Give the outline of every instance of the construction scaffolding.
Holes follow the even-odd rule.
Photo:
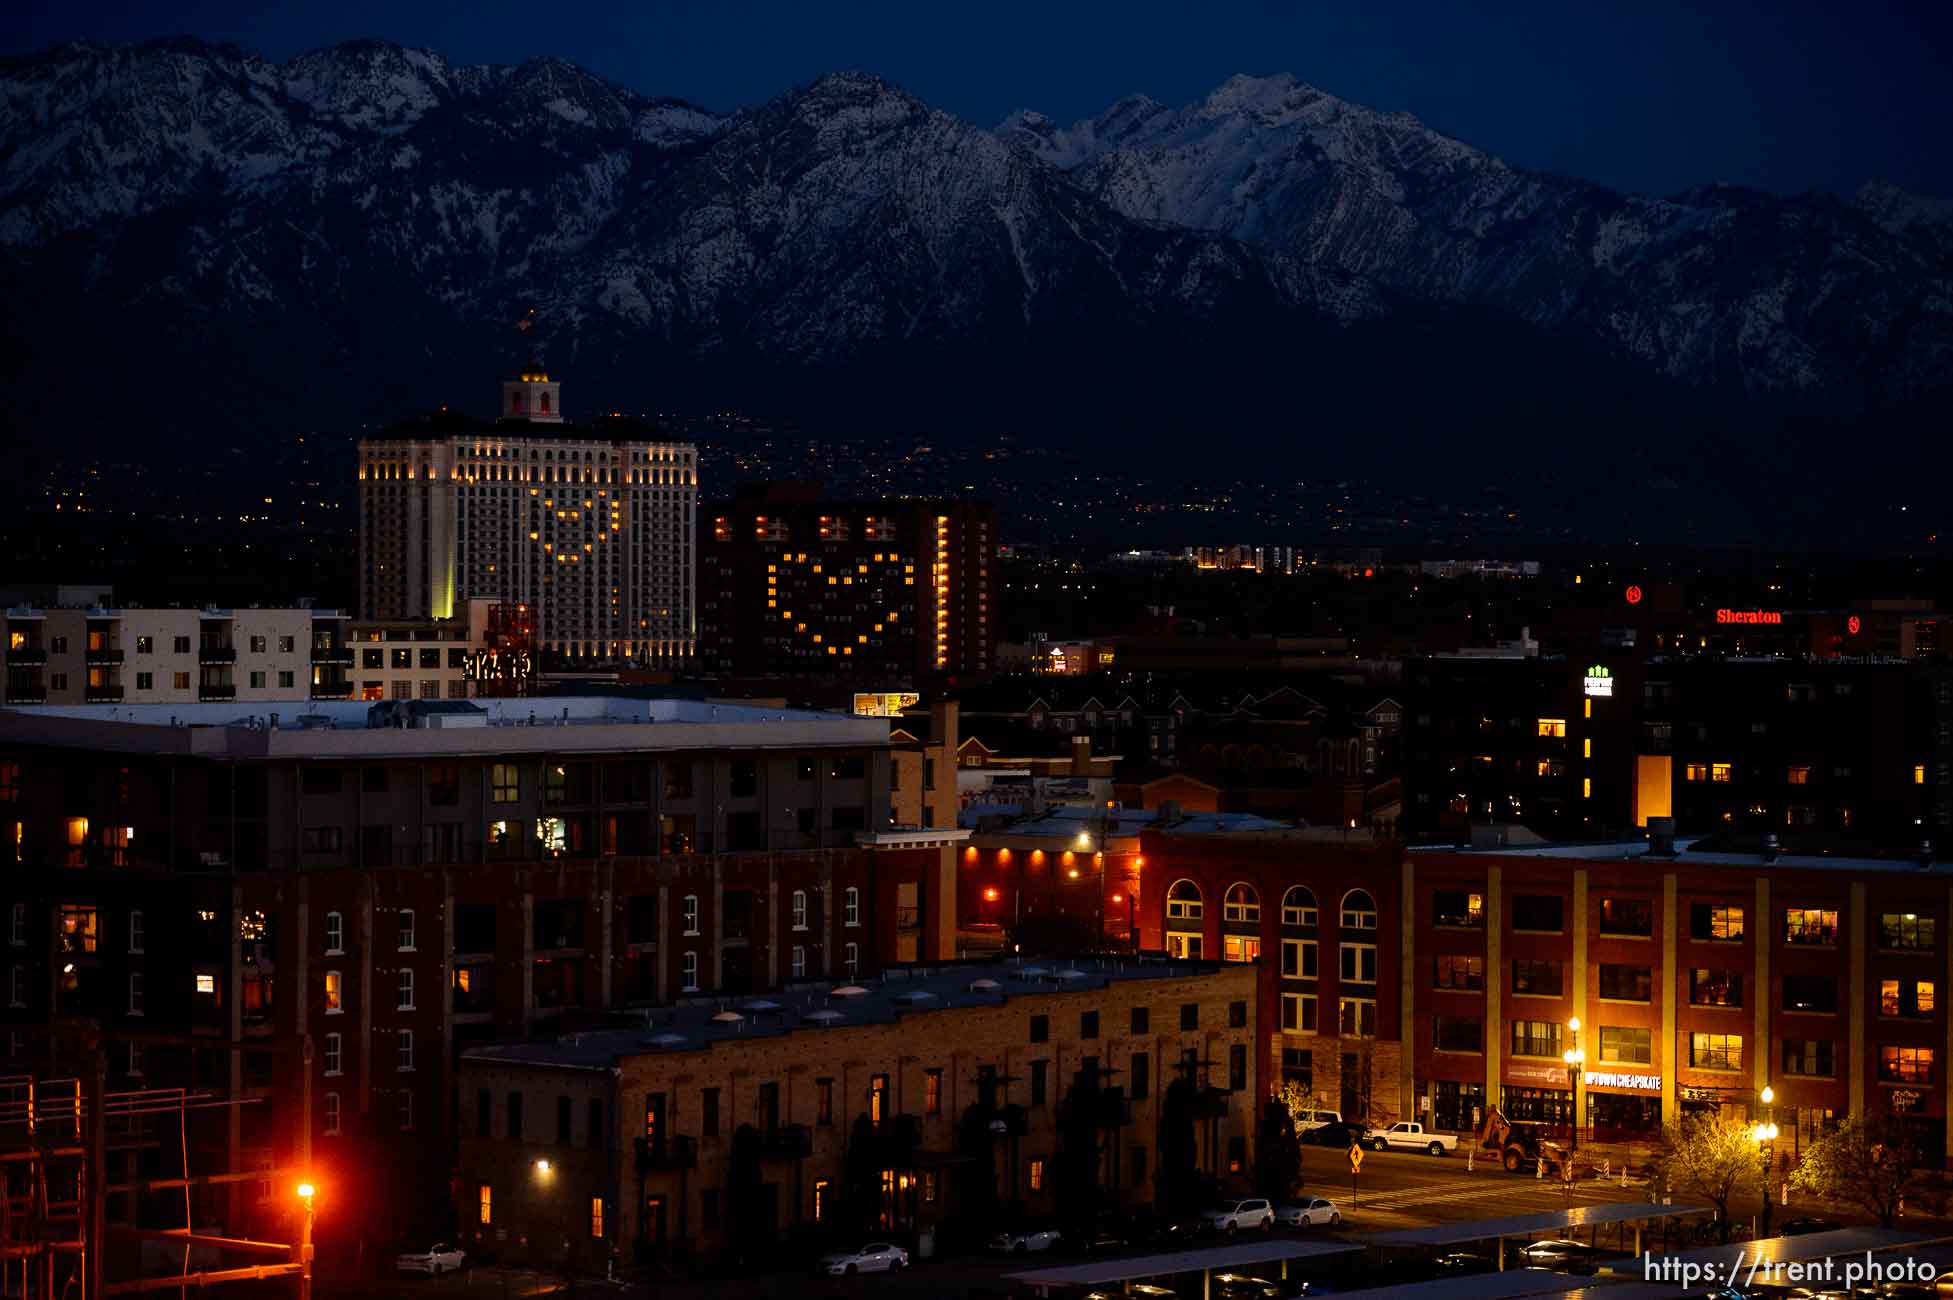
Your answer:
[[[199,1289],[219,1282],[293,1276],[299,1297],[309,1295],[311,1204],[305,1199],[299,1243],[266,1242],[195,1232],[192,1190],[248,1182],[275,1183],[297,1172],[277,1168],[192,1174],[189,1117],[192,1112],[253,1104],[248,1100],[173,1088],[106,1092],[99,1057],[91,1079],[0,1076],[0,1166],[7,1180],[0,1202],[0,1297],[21,1300],[81,1300],[146,1291]],[[105,1247],[110,1234],[165,1246],[164,1258],[137,1256],[136,1278],[104,1282]],[[178,1175],[110,1184],[105,1174],[109,1154],[150,1154],[153,1164],[177,1166]],[[197,1251],[283,1256],[282,1261],[222,1269],[202,1267]],[[152,1227],[138,1223],[142,1206],[174,1208],[180,1190],[180,1222]],[[108,1197],[126,1196],[125,1222],[105,1223]]]

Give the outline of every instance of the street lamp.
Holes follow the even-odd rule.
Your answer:
[[[1578,1046],[1580,1023],[1578,1016],[1572,1016],[1567,1023],[1571,1045],[1563,1051],[1562,1057],[1569,1074],[1569,1098],[1572,1115],[1570,1130],[1569,1152],[1577,1151],[1579,1124],[1578,1104],[1578,1081],[1584,1061],[1584,1051]]]
[[[300,1239],[297,1252],[299,1265],[298,1288],[298,1300],[310,1300],[312,1281],[314,1199],[316,1188],[310,1181],[298,1184],[295,1191],[303,1206],[303,1214]]]
[[[1772,1206],[1772,1178],[1774,1159],[1774,1143],[1780,1132],[1774,1121],[1774,1090],[1766,1084],[1759,1094],[1759,1100],[1767,1107],[1765,1120],[1752,1128],[1752,1138],[1757,1143],[1762,1170],[1762,1205],[1760,1225],[1760,1237],[1770,1237]]]

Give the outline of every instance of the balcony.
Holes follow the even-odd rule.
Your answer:
[[[234,664],[237,656],[236,647],[205,644],[199,648],[199,662],[203,664]]]
[[[341,699],[348,698],[353,694],[354,686],[352,682],[347,682],[315,684],[311,689],[310,694],[314,699]]]
[[[6,659],[9,664],[24,667],[47,664],[48,653],[45,647],[21,647],[11,649],[7,652]]]
[[[794,1160],[809,1158],[812,1153],[812,1131],[807,1125],[791,1124],[764,1131],[763,1159]]]
[[[235,684],[220,684],[204,683],[199,686],[199,698],[203,701],[228,701],[236,698],[237,690]]]
[[[640,1173],[696,1169],[697,1165],[697,1147],[695,1139],[689,1136],[679,1135],[655,1141],[642,1137],[634,1139],[635,1170]]]
[[[124,698],[124,688],[120,685],[91,685],[84,688],[86,702],[95,703],[121,703]]]
[[[85,663],[90,666],[104,666],[119,665],[124,662],[124,650],[117,648],[92,649],[85,651]]]
[[[18,685],[10,683],[5,689],[5,702],[11,704],[21,703],[26,704],[46,703],[48,696],[46,685],[34,684],[24,684]]]
[[[355,659],[351,647],[339,646],[322,648],[314,647],[311,654],[311,661],[315,664],[340,664],[350,667]]]

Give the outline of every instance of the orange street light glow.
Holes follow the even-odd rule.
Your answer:
[[[309,1200],[313,1198],[316,1190],[313,1184],[307,1182],[298,1184],[296,1191],[297,1195],[302,1199]]]

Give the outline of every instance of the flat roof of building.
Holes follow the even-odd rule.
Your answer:
[[[1539,1268],[1510,1268],[1505,1270],[1364,1289],[1340,1294],[1339,1300],[1504,1300],[1564,1295],[1572,1285],[1592,1288],[1591,1280],[1581,1279],[1577,1284],[1566,1275]],[[1677,1300],[1686,1294],[1678,1287],[1670,1286],[1666,1300]],[[1619,1287],[1603,1284],[1607,1297],[1612,1297]]]
[[[719,701],[606,694],[442,701],[284,701],[157,704],[65,704],[18,706],[0,710],[0,741],[125,752],[178,753],[218,759],[350,758],[359,760],[495,753],[618,753],[726,748],[775,749],[888,747],[887,719]]]
[[[1091,1286],[1205,1271],[1226,1271],[1272,1263],[1360,1252],[1361,1245],[1341,1242],[1276,1239],[1254,1242],[1046,1268],[1006,1275],[1008,1279],[1032,1288]]]
[[[1014,1000],[1101,990],[1115,983],[1207,977],[1252,967],[1144,955],[1139,958],[1018,959],[896,968],[857,985],[835,980],[812,982],[757,996],[708,998],[645,1013],[645,1023],[634,1027],[573,1032],[554,1039],[486,1045],[463,1052],[464,1059],[555,1068],[601,1070],[626,1057],[701,1051],[795,1033],[835,1033],[858,1027],[896,1024],[907,1016],[974,1007],[997,1007]]]
[[[1634,861],[1682,866],[1739,866],[1757,868],[1805,869],[1904,874],[1953,874],[1953,861],[1932,861],[1923,866],[1917,858],[1749,852],[1715,848],[1708,839],[1677,837],[1674,855],[1652,853],[1645,839],[1591,843],[1547,843],[1512,846],[1410,846],[1407,851],[1414,854],[1447,853],[1475,856],[1593,861]]]
[[[1609,1202],[1557,1210],[1441,1224],[1371,1235],[1364,1239],[1371,1245],[1390,1247],[1439,1247],[1505,1237],[1522,1237],[1545,1232],[1561,1232],[1584,1227],[1646,1219],[1692,1216],[1711,1213],[1711,1207],[1658,1205],[1644,1202]]]
[[[984,838],[1043,838],[1055,840],[1075,840],[1081,834],[1091,835],[1095,843],[1102,838],[1135,838],[1147,830],[1160,830],[1178,834],[1199,834],[1283,831],[1295,829],[1288,824],[1249,813],[1181,812],[1168,821],[1159,809],[1107,809],[1078,805],[1060,805],[986,829],[973,825],[979,818],[999,814],[1015,805],[974,804],[963,810],[960,820]]]

